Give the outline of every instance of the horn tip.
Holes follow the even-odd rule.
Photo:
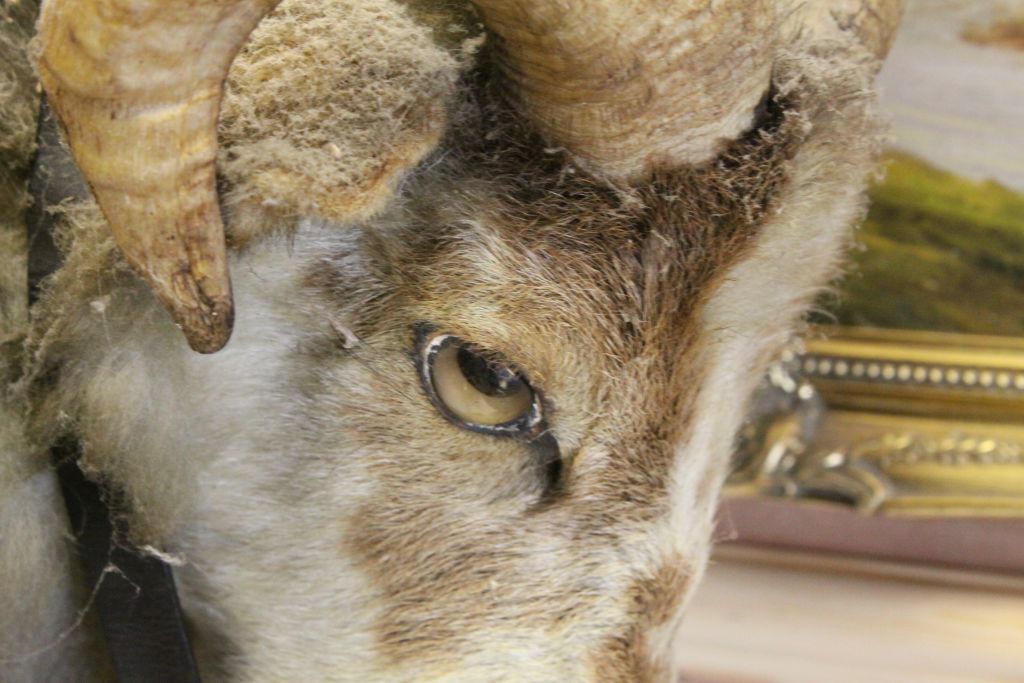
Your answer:
[[[191,349],[202,354],[211,354],[221,350],[228,342],[232,334],[234,313],[233,303],[230,299],[214,305],[198,314],[178,319],[178,323],[182,330]]]
[[[218,279],[216,292],[209,291],[211,283],[207,278],[197,280],[190,272],[180,273],[171,287],[163,287],[161,282],[147,278],[176,324],[182,331],[190,347],[198,353],[211,354],[220,350],[226,345],[232,334],[234,321],[234,306],[230,282],[225,271],[223,279]]]

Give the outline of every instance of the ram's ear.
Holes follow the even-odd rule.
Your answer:
[[[236,246],[265,233],[293,225],[298,217],[315,217],[339,224],[368,220],[388,203],[401,176],[435,148],[443,132],[447,109],[459,73],[458,47],[441,47],[434,35],[466,37],[452,12],[440,7],[429,17],[412,16],[397,5],[385,13],[380,2],[357,3],[316,0],[286,0],[260,24],[235,59],[228,77],[219,125],[221,190],[229,243]],[[442,23],[445,29],[433,31],[419,19]]]

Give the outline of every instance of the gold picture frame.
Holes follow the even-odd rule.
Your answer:
[[[1024,517],[1024,339],[927,332],[838,327],[806,343],[805,349],[789,351],[771,370],[753,405],[752,415],[738,442],[735,471],[727,488],[727,495],[838,502],[870,514],[925,517]]]
[[[833,295],[819,300],[820,319],[843,323],[814,330],[804,348],[789,352],[770,372],[737,447],[736,468],[727,492],[734,496],[839,502],[868,514],[909,517],[979,517],[1024,518],[1024,153],[1024,70],[1024,6],[992,0],[959,0],[943,3],[908,0],[902,26],[877,82],[881,109],[893,125],[887,147],[884,180],[871,185],[871,208],[859,233],[848,273]]]

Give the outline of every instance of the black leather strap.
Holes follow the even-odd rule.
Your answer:
[[[76,538],[85,580],[89,586],[97,586],[94,603],[118,680],[122,683],[198,683],[199,676],[185,628],[171,567],[157,558],[122,545],[98,486],[84,476],[76,461],[76,449],[64,446],[54,450],[60,484],[72,529]]]
[[[143,554],[125,543],[126,534],[117,527],[99,487],[85,476],[79,467],[77,445],[66,444],[53,448],[53,457],[87,585],[95,588],[93,606],[97,613],[119,683],[198,683],[199,675],[188,638],[171,567],[156,557]],[[47,209],[69,199],[87,197],[87,190],[72,160],[60,143],[56,125],[44,104],[40,117],[37,154],[33,167],[30,190],[35,202],[28,218],[30,275],[30,298],[34,299],[40,280],[59,266],[59,256],[53,245],[52,233],[54,218]]]

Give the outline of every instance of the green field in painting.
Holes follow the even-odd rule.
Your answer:
[[[853,253],[853,263],[837,297],[823,302],[823,307],[833,313],[841,324],[1006,335],[1024,335],[1024,194],[1014,192],[994,182],[974,182],[939,169],[907,154],[891,153],[885,180],[871,190],[872,206],[858,240],[865,248]]]

